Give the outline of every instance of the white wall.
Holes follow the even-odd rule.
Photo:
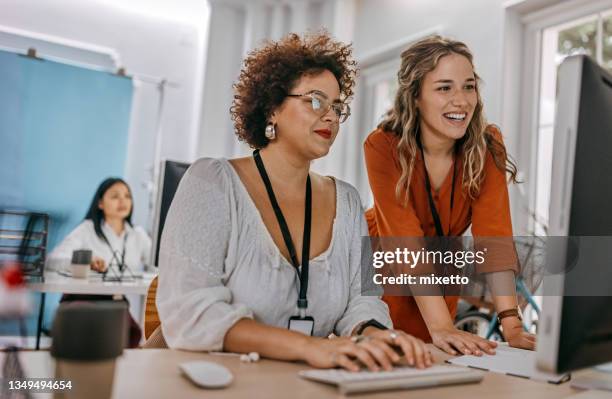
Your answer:
[[[464,42],[468,45],[474,54],[477,71],[484,81],[483,95],[486,114],[491,121],[499,121],[501,110],[501,83],[504,10],[502,6],[503,0],[463,0],[459,1],[437,0],[358,0],[354,39],[355,54],[359,59],[392,42],[398,41],[422,31],[427,31],[438,26],[442,28],[442,34]]]
[[[324,27],[340,40],[353,42],[355,58],[359,61],[368,59],[391,44],[404,41],[421,32],[430,32],[435,28],[445,35],[464,41],[474,52],[477,71],[484,80],[483,93],[486,115],[491,122],[501,124],[504,20],[504,0],[465,0],[454,2],[443,0],[244,0],[209,0],[211,4],[210,37],[202,114],[202,125],[198,155],[230,157],[247,154],[246,148],[237,145],[229,115],[232,93],[231,84],[238,75],[243,55],[263,38],[275,38],[290,31],[302,33],[309,28]],[[365,203],[369,202],[368,186],[364,171],[362,142],[368,132],[360,127],[359,114],[364,100],[358,86],[353,105],[353,115],[341,129],[341,133],[328,156],[315,162],[314,169],[325,174],[332,174],[357,186]],[[505,133],[505,140],[511,154],[516,150],[513,134]],[[278,16],[283,17],[283,24],[279,24]]]
[[[171,6],[155,0],[122,2],[114,0],[0,0],[0,27],[8,27],[109,48],[116,51],[128,75],[145,75],[164,78],[174,84],[166,87],[162,122],[161,158],[192,161],[196,152],[202,84],[202,70],[208,9],[205,0],[176,0]],[[154,156],[158,98],[158,91],[154,84],[135,83],[126,172],[126,178],[133,188],[135,199],[135,223],[145,225],[148,221],[149,192],[152,175],[151,170]]]
[[[200,113],[202,122],[199,137],[198,156],[221,157],[234,157],[249,154],[249,148],[244,144],[240,144],[235,135],[229,111],[233,97],[232,85],[238,78],[244,56],[267,39],[278,39],[291,31],[302,33],[308,30],[315,30],[324,27],[333,33],[342,34],[351,18],[340,21],[332,19],[345,4],[354,0],[209,0],[210,7],[210,26],[206,52],[206,59],[204,84],[205,88]]]
[[[509,2],[505,0],[464,0],[460,1],[432,0],[357,0],[354,40],[355,53],[358,60],[366,59],[390,43],[396,42],[419,33],[439,29],[441,34],[465,42],[474,53],[476,70],[484,82],[482,93],[486,116],[490,122],[500,125],[509,154],[519,161],[518,165],[519,171],[529,170],[529,166],[523,154],[530,149],[521,148],[520,132],[518,128],[518,122],[508,118],[509,115],[517,115],[513,111],[518,93],[515,89],[521,82],[521,74],[511,69],[517,65],[509,64],[507,47],[522,46],[521,38],[515,39],[510,43],[507,32],[509,22],[506,5],[510,3],[524,7],[542,8],[555,0],[526,0]],[[520,193],[518,185],[511,185],[509,188],[515,232],[525,232],[528,221],[525,210],[524,195]],[[513,83],[504,85],[504,79],[510,79]],[[523,183],[520,187],[523,191],[529,187]],[[355,133],[363,138],[364,132]]]
[[[201,131],[199,137],[198,156],[229,157],[245,156],[251,153],[247,145],[239,143],[235,135],[229,111],[233,97],[232,85],[238,77],[244,56],[251,50],[261,45],[262,41],[266,39],[276,40],[290,32],[303,33],[324,28],[336,38],[348,42],[352,41],[355,6],[355,0],[208,0],[210,5],[210,27],[205,69],[204,92],[201,110]],[[332,175],[356,184],[357,180],[353,177],[352,159],[347,162],[347,145],[356,144],[355,139],[341,133],[328,156],[314,163],[313,169],[320,173]],[[345,169],[352,169],[349,173],[345,173]],[[341,128],[346,131],[348,126]]]
[[[504,3],[539,8],[561,0],[464,0],[453,2],[446,0],[177,0],[170,2],[163,0],[0,0],[0,25],[71,39],[116,50],[129,73],[163,77],[179,85],[167,87],[162,125],[161,158],[190,161],[199,156],[232,157],[249,153],[246,146],[237,144],[229,114],[233,92],[232,84],[238,75],[244,55],[266,38],[277,38],[290,31],[302,33],[308,29],[327,28],[337,39],[354,42],[354,54],[358,61],[369,59],[383,48],[436,28],[443,34],[466,42],[474,53],[477,71],[484,80],[483,95],[487,119],[501,125],[509,152],[520,160],[519,169],[529,168],[519,151],[525,151],[517,137],[520,131],[516,112],[520,74],[505,50],[511,47],[520,52],[521,40],[516,38],[508,45],[510,35],[503,31],[513,25],[507,18]],[[126,176],[134,188],[137,206],[135,220],[145,225],[149,198],[143,182],[150,182],[157,108],[157,89],[150,85],[142,84],[136,88]],[[330,155],[315,163],[315,170],[341,178],[357,186],[367,204],[368,199],[361,144],[368,132],[357,124],[361,98],[357,91],[353,115],[344,126]],[[514,207],[521,200],[513,187],[510,197]]]

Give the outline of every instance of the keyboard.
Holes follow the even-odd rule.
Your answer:
[[[303,378],[319,382],[335,385],[339,388],[341,394],[346,394],[389,390],[422,388],[455,384],[474,383],[480,382],[484,376],[482,372],[467,368],[443,365],[435,365],[426,369],[419,369],[412,367],[397,367],[390,371],[381,371],[377,372],[367,371],[352,372],[340,369],[316,369],[300,371],[298,375]]]

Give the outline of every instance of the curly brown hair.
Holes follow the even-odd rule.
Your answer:
[[[258,149],[265,147],[269,142],[264,133],[269,118],[277,107],[281,105],[299,79],[305,75],[314,74],[328,70],[335,76],[340,87],[341,100],[347,102],[351,99],[357,71],[356,62],[352,59],[352,44],[346,44],[333,40],[325,31],[301,37],[293,32],[278,41],[268,41],[261,47],[249,53],[245,60],[237,82],[233,86],[235,93],[230,112],[235,128],[235,132],[239,139]]]

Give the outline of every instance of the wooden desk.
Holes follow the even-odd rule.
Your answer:
[[[241,363],[237,355],[221,354],[209,354],[162,349],[134,349],[126,350],[118,362],[114,384],[114,398],[189,398],[202,397],[214,399],[232,398],[301,399],[313,399],[338,398],[342,397],[334,387],[305,380],[298,377],[297,371],[309,368],[306,364],[263,360],[257,363]],[[440,399],[447,398],[458,399],[462,398],[527,399],[560,399],[580,391],[570,387],[569,383],[554,385],[492,373],[486,373],[482,383],[413,390],[391,391],[361,395],[351,395],[350,398],[424,398]],[[220,390],[203,390],[198,388],[180,374],[177,364],[194,360],[203,360],[214,361],[227,367],[234,375],[234,382],[228,388]],[[54,362],[47,351],[31,351],[19,353],[27,377],[51,377],[54,369]],[[436,349],[432,349],[437,363],[448,357]],[[0,352],[0,365],[4,355]]]

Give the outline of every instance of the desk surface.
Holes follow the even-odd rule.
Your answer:
[[[297,372],[309,367],[302,363],[291,363],[268,360],[248,364],[240,362],[237,355],[229,354],[209,354],[162,349],[134,349],[125,351],[117,366],[114,384],[114,398],[166,398],[203,397],[215,399],[232,398],[251,398],[255,397],[287,399],[338,398],[342,397],[334,387],[305,380],[298,377]],[[450,398],[480,398],[513,399],[520,398],[559,399],[581,391],[569,387],[569,383],[555,385],[487,372],[480,384],[457,385],[416,390],[392,391],[360,395],[351,395],[350,398],[433,398],[437,399]],[[220,390],[203,390],[196,387],[180,374],[177,364],[194,360],[203,360],[214,361],[227,367],[233,372],[235,380],[228,388]],[[50,377],[55,364],[47,351],[19,353],[27,377]],[[449,356],[432,347],[436,362],[441,362]],[[0,352],[0,365],[4,354]]]
[[[29,289],[36,292],[50,292],[74,294],[98,294],[103,295],[126,294],[131,294],[146,295],[149,286],[156,273],[144,273],[143,278],[132,279],[131,281],[119,282],[106,282],[102,280],[101,276],[94,276],[87,279],[81,279],[69,277],[61,275],[54,271],[45,271],[45,281],[27,284]]]

